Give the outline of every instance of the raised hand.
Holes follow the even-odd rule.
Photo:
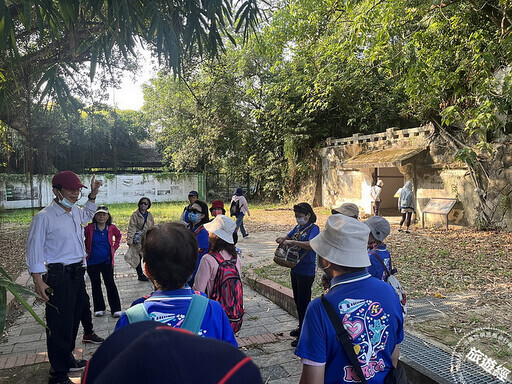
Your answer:
[[[102,186],[102,182],[101,181],[97,181],[95,180],[95,176],[94,173],[91,179],[91,191],[88,197],[94,199],[96,196],[98,192],[100,186]]]

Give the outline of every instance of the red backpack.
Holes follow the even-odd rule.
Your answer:
[[[213,252],[209,254],[219,263],[212,290],[209,294],[210,298],[220,303],[226,313],[232,327],[234,333],[238,332],[241,327],[244,313],[243,304],[243,289],[241,279],[236,266],[237,256],[233,256],[230,260],[225,260],[219,253]]]

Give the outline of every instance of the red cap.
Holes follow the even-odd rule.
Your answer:
[[[213,202],[212,200],[212,205],[209,210],[213,215],[213,210],[216,209],[221,209],[224,215],[225,213],[224,205],[223,201],[219,200],[214,200]]]
[[[224,209],[224,205],[223,201],[219,200],[216,200],[212,201],[211,209],[220,208]]]
[[[74,172],[70,171],[62,171],[55,174],[52,180],[52,186],[55,188],[59,186],[65,189],[72,190],[83,188],[88,188],[82,184],[78,176]]]

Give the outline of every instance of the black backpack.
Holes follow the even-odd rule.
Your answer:
[[[230,208],[230,216],[237,216],[239,215],[241,211],[240,209],[240,205],[238,200],[236,201],[233,200],[231,203]]]

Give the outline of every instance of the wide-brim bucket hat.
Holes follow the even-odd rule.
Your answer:
[[[367,251],[368,236],[370,231],[368,226],[354,218],[343,215],[331,215],[328,219],[325,228],[314,238],[310,240],[310,245],[317,255],[336,265],[347,267],[361,268],[370,266],[370,262]]]
[[[336,208],[333,208],[333,210],[339,213],[349,217],[358,218],[359,216],[359,210],[357,205],[353,203],[343,203],[342,205]]]
[[[227,216],[223,215],[217,215],[215,219],[208,223],[204,224],[204,228],[210,233],[213,233],[220,238],[230,244],[234,244],[233,234],[236,229],[236,223],[232,219]]]

